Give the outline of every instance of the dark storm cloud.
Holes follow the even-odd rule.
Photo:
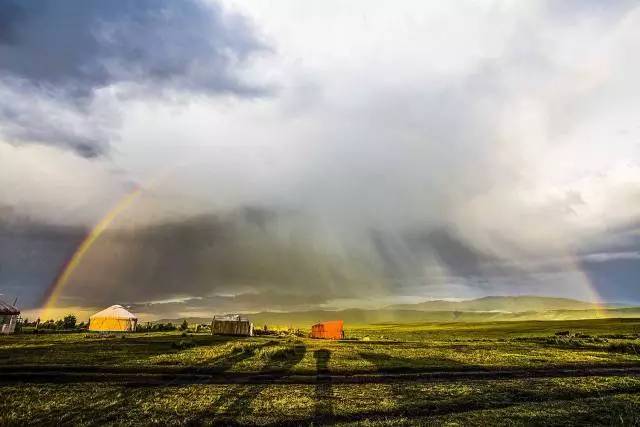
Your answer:
[[[40,304],[46,290],[53,281],[63,265],[75,251],[78,245],[85,236],[87,231],[80,227],[70,227],[46,225],[31,222],[25,218],[17,218],[12,212],[11,208],[0,206],[0,293],[12,299],[18,298],[21,307],[34,307]]]
[[[80,300],[84,305],[97,306],[113,303],[114,298],[121,302],[138,303],[187,298],[204,298],[199,304],[210,304],[207,299],[221,295],[235,296],[224,299],[226,306],[247,310],[263,307],[277,308],[289,305],[318,304],[337,297],[354,297],[366,289],[371,289],[376,283],[372,266],[356,262],[348,258],[333,256],[323,248],[306,238],[298,238],[288,232],[282,233],[282,228],[275,221],[262,218],[256,222],[255,214],[260,210],[251,208],[224,215],[207,215],[133,229],[107,231],[91,248],[73,274],[65,290],[66,303],[71,305]]]
[[[471,242],[467,241],[451,229],[443,226],[433,229],[414,229],[395,237],[390,234],[377,230],[370,233],[371,242],[375,251],[376,261],[381,267],[382,273],[386,279],[397,286],[401,286],[412,278],[417,278],[424,285],[425,273],[425,268],[431,267],[433,262],[447,269],[447,273],[450,277],[469,278],[479,277],[489,273],[498,274],[506,261],[475,248]]]
[[[640,298],[637,291],[638,278],[640,275],[640,253],[636,252],[635,258],[629,254],[625,254],[626,258],[619,255],[616,257],[612,254],[603,255],[597,263],[592,258],[582,261],[581,266],[591,285],[598,290],[599,295],[606,301],[627,302],[640,303]]]
[[[226,92],[249,92],[253,90],[239,83],[232,70],[233,62],[245,60],[251,53],[265,47],[257,41],[251,28],[239,15],[226,16],[218,5],[207,6],[197,1],[174,2],[165,0],[129,0],[110,2],[94,0],[60,2],[49,0],[24,2],[3,2],[0,6],[5,28],[0,37],[0,68],[10,75],[27,80],[38,86],[49,86],[61,89],[71,96],[90,96],[95,89],[119,82],[131,82],[213,93]]]
[[[12,89],[20,87],[21,90],[4,90],[0,81],[0,95],[4,99],[0,105],[0,131],[6,140],[16,143],[38,143],[49,144],[70,149],[79,155],[88,158],[93,158],[105,153],[108,148],[109,141],[115,137],[114,132],[104,120],[96,120],[89,111],[77,110],[68,104],[67,100],[63,97],[50,98],[47,102],[35,101],[40,98],[38,91],[23,84],[15,84]],[[66,113],[61,114],[60,109]]]
[[[263,93],[263,89],[244,83],[237,75],[238,67],[254,53],[267,49],[256,36],[250,24],[241,16],[224,12],[218,4],[208,5],[195,0],[179,2],[150,0],[105,2],[96,0],[57,2],[52,0],[20,2],[8,1],[0,2],[0,84],[5,87],[0,117],[5,136],[14,142],[33,142],[68,147],[85,156],[96,156],[107,149],[105,126],[85,126],[82,122],[86,119],[98,90],[113,85],[126,85],[137,93],[158,95],[166,91],[186,92],[209,95],[226,94],[253,96]],[[32,106],[18,103],[20,97],[30,97]],[[56,109],[66,109],[72,117],[62,117]]]
[[[361,241],[339,256],[313,238],[310,228],[302,238],[287,228],[284,214],[250,206],[225,215],[208,215],[132,229],[112,230],[104,233],[85,255],[66,286],[59,306],[99,307],[116,303],[133,304],[136,310],[169,317],[179,316],[183,313],[311,309],[336,300],[402,294],[419,288],[437,290],[445,283],[454,283],[491,293],[500,285],[508,289],[533,287],[552,276],[557,280],[568,272],[566,260],[553,258],[523,259],[516,263],[481,250],[450,228],[395,235],[377,231],[366,236],[372,252],[364,250],[368,243]],[[20,296],[24,307],[39,306],[38,298],[50,284],[86,234],[86,229],[16,221],[0,224],[0,292],[12,296]],[[609,279],[614,278],[616,283],[606,295],[611,299],[617,294],[621,300],[630,300],[636,291],[620,292],[620,287],[633,288],[632,283],[638,272],[638,245],[621,247],[601,248],[602,252],[581,253],[574,268],[580,267],[595,285],[604,290]]]
[[[482,274],[482,264],[491,261],[491,257],[474,248],[469,244],[465,242],[451,231],[444,228],[439,228],[421,236],[414,236],[411,241],[414,250],[421,244],[425,247],[433,249],[437,257],[453,274],[461,276],[473,276]]]

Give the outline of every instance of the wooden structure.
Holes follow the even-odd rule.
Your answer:
[[[212,334],[215,335],[254,336],[254,325],[249,320],[249,319],[238,314],[228,314],[230,315],[218,316],[214,316],[211,327]]]
[[[326,339],[344,339],[343,320],[335,320],[333,321],[329,321],[323,322],[313,325],[310,336],[311,338]]]
[[[136,330],[137,322],[138,320],[136,316],[119,305],[114,305],[97,313],[90,317],[89,330],[92,331],[117,332],[132,332]]]
[[[19,320],[20,311],[13,305],[7,303],[1,300],[0,301],[0,334],[10,334],[15,332],[15,328]]]

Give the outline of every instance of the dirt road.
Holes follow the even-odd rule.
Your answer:
[[[0,366],[0,383],[61,383],[104,382],[143,386],[159,386],[193,384],[313,384],[320,382],[329,382],[335,384],[381,383],[406,382],[459,381],[491,379],[540,378],[601,376],[640,376],[640,366],[605,366],[589,368],[553,368],[543,369],[440,371],[428,371],[394,372],[342,375],[322,373],[311,375],[298,375],[285,372],[253,373],[221,372],[215,368],[199,367],[172,368],[166,367],[118,367],[37,365],[38,366]]]

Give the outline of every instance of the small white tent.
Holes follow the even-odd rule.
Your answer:
[[[137,322],[137,317],[119,305],[114,305],[91,316],[90,319],[89,330],[94,331],[135,331]]]

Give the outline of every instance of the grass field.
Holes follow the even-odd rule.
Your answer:
[[[293,337],[282,338],[266,337],[239,338],[173,333],[97,335],[80,333],[60,334],[26,334],[0,337],[0,387],[2,396],[0,424],[189,424],[214,423],[237,424],[440,424],[463,425],[508,424],[634,424],[640,422],[640,319],[608,319],[572,321],[469,323],[352,326],[346,330],[347,341],[327,341]]]

